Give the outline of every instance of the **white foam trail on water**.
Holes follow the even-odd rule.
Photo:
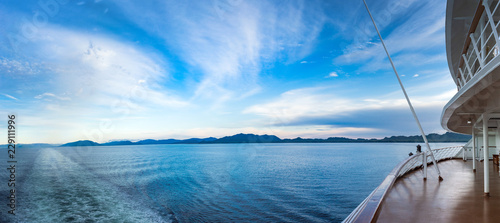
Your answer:
[[[57,150],[48,148],[49,149],[41,149],[37,158],[35,159],[33,168],[23,184],[23,189],[27,196],[23,196],[22,204],[17,215],[17,222],[65,222],[69,221],[82,222],[86,221],[101,222],[169,222],[168,217],[159,215],[159,214],[127,194],[119,191],[117,187],[102,180],[91,172],[65,156]]]

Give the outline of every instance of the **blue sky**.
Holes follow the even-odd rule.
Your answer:
[[[0,78],[0,114],[16,113],[18,117],[18,139],[25,143],[43,142],[56,143],[86,139],[101,142],[124,139],[218,137],[240,133],[273,134],[283,138],[307,137],[324,138],[336,136],[374,138],[395,135],[414,135],[419,133],[366,11],[362,1],[262,1],[228,0],[187,1],[38,0],[18,2],[7,1],[0,2]],[[379,1],[367,0],[426,132],[443,133],[439,120],[442,107],[457,91],[448,70],[445,49],[445,1]]]

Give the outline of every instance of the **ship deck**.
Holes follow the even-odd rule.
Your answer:
[[[465,162],[460,159],[455,159],[438,162],[444,181],[438,181],[438,176],[433,165],[429,166],[427,182],[423,180],[423,175],[421,169],[413,171],[398,179],[386,197],[380,210],[377,222],[500,222],[500,183],[499,168],[490,161],[490,197],[484,196],[483,167],[483,162],[477,162],[477,170],[474,174],[472,170],[472,160]]]

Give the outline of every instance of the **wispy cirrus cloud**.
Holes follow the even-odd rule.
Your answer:
[[[58,96],[52,93],[47,93],[48,92],[35,96],[36,99],[45,99],[50,100],[52,98],[59,99],[57,100],[68,101],[72,99],[68,97]]]
[[[436,50],[436,47],[444,48],[444,36],[445,14],[441,7],[444,2],[430,2],[420,3],[412,1],[405,3],[404,7],[396,7],[394,11],[389,11],[382,8],[378,9],[372,9],[376,22],[384,35],[383,37],[389,51],[393,57],[396,65],[413,66],[420,66],[426,64],[446,63],[446,58],[443,54],[443,50]],[[343,53],[334,59],[334,63],[342,65],[355,64],[361,65],[358,69],[359,72],[375,71],[388,68],[385,54],[379,40],[373,27],[367,27],[367,25],[373,26],[368,18],[364,17],[364,21],[364,28],[356,29],[358,30],[356,39],[344,49]],[[399,25],[388,33],[383,28],[390,25],[383,17],[398,18],[403,13],[412,15],[405,19],[401,25]],[[390,23],[396,21],[389,19]]]
[[[8,98],[15,100],[19,100],[17,98],[8,94],[1,94]]]
[[[155,10],[142,13],[147,4],[129,1],[116,3],[142,28],[164,40],[168,48],[175,49],[176,54],[182,58],[192,72],[185,75],[195,80],[194,97],[213,100],[218,103],[233,99],[239,99],[259,92],[259,76],[264,64],[279,61],[287,63],[299,60],[310,53],[325,21],[325,16],[318,4],[311,4],[305,1],[294,1],[287,4],[282,4],[265,1],[241,1],[215,0],[198,2],[195,6],[186,2],[166,1],[155,5]]]
[[[139,89],[142,99],[153,104],[176,107],[188,104],[159,85],[167,80],[169,75],[165,69],[165,63],[153,53],[147,53],[129,44],[123,43],[103,36],[86,34],[75,31],[53,27],[41,30],[39,35],[26,50],[36,50],[40,60],[45,60],[44,75],[51,76],[48,88],[53,88],[56,92],[38,94],[35,98],[39,99],[51,97],[64,101],[68,101],[73,98],[88,105],[100,106],[109,104],[114,101],[136,94]]]

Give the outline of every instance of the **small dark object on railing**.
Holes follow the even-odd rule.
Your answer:
[[[411,151],[409,154],[409,156],[413,156],[414,155]]]
[[[421,147],[418,143],[417,148],[417,153],[421,153],[422,151],[421,152]]]

